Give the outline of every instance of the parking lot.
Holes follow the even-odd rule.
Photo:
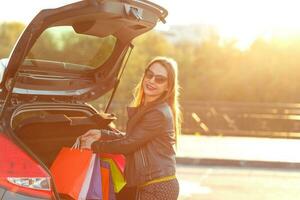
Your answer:
[[[179,200],[228,200],[232,199],[247,200],[292,200],[300,198],[300,170],[281,170],[253,168],[220,167],[179,165],[177,167],[177,174],[180,186],[180,193]]]

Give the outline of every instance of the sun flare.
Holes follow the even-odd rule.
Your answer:
[[[238,41],[237,46],[241,49],[245,49],[250,46],[255,39],[259,37],[267,39],[275,36],[286,37],[300,33],[300,23],[298,20],[300,17],[299,6],[300,8],[300,1],[296,0],[279,0],[275,1],[271,0],[229,0],[225,1],[215,0],[187,0],[183,1],[175,0],[150,0],[168,9],[169,14],[166,26],[181,24],[187,25],[196,24],[200,24],[212,25],[218,30],[221,37],[225,39],[235,39]],[[70,3],[77,0],[64,0],[40,1],[32,0],[24,1],[10,0],[4,5],[0,16],[0,21],[8,20],[29,22],[32,17],[40,10],[44,8],[51,8],[59,6],[65,3]],[[15,6],[17,3],[19,6]]]
[[[300,13],[298,9],[300,6],[300,1],[292,0],[279,0],[275,1],[267,0],[230,0],[226,1],[212,0],[198,0],[196,1],[192,0],[180,1],[176,2],[169,0],[163,0],[161,1],[155,1],[168,8],[169,12],[168,22],[171,24],[208,24],[214,26],[219,32],[222,38],[227,39],[233,38],[238,40],[238,48],[243,49],[249,47],[256,38],[261,37],[259,38],[269,39],[273,37],[287,37],[300,33],[300,22],[297,21],[300,17]]]

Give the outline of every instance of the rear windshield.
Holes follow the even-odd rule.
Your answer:
[[[93,69],[101,66],[111,55],[114,49],[116,42],[116,38],[111,35],[103,37],[98,37],[89,35],[79,34],[74,31],[72,27],[66,26],[47,28],[37,40],[32,48],[28,54],[25,61],[31,60],[35,60],[50,61],[74,64],[72,68],[68,67],[67,70],[80,70]],[[43,67],[42,65],[37,67]],[[62,67],[65,65],[61,65]]]

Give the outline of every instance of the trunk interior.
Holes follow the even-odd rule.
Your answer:
[[[14,117],[11,124],[14,132],[22,142],[30,148],[40,159],[46,166],[50,167],[52,163],[62,147],[71,147],[75,142],[77,137],[83,134],[90,129],[102,129],[107,128],[108,124],[113,120],[111,116],[102,114],[89,112],[86,110],[73,109],[73,110],[52,109],[50,110],[41,109],[37,110],[29,110],[21,112]]]

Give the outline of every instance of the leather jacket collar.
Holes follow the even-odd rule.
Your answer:
[[[165,103],[163,103],[158,101],[148,103],[146,106],[141,105],[136,107],[127,107],[128,117],[127,125],[126,130],[126,132],[131,132],[132,128],[136,125],[144,114],[145,113],[156,108],[158,106]]]
[[[138,107],[129,107],[128,105],[127,110],[127,114],[129,119],[130,118],[135,114],[137,113]]]

